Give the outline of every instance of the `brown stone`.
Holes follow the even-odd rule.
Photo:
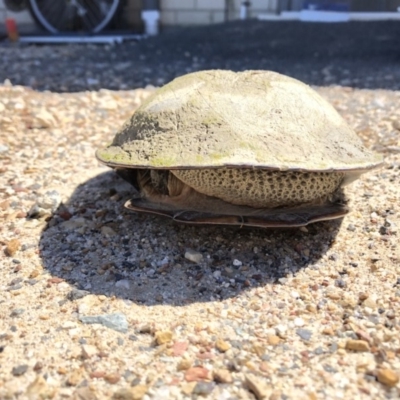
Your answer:
[[[349,350],[360,352],[370,352],[370,350],[371,350],[368,342],[364,340],[358,340],[349,339],[346,343],[346,349]]]
[[[221,352],[225,352],[229,350],[231,347],[231,345],[227,342],[222,339],[218,339],[215,343],[215,346],[217,350]]]
[[[105,379],[108,383],[113,384],[118,383],[121,378],[121,376],[117,373],[111,373],[104,376],[104,381]]]
[[[136,386],[128,388],[123,388],[116,391],[113,395],[112,399],[115,400],[141,400],[146,393],[148,389],[147,386],[143,385],[136,385]]]
[[[333,336],[334,334],[334,332],[332,328],[330,327],[326,327],[322,330],[322,334],[330,336]]]
[[[377,374],[377,378],[379,382],[385,385],[392,387],[396,385],[399,381],[399,374],[394,371],[391,369],[379,369]]]
[[[91,378],[95,378],[99,379],[104,377],[106,374],[106,372],[101,370],[98,370],[91,372],[90,375]]]
[[[168,330],[166,331],[159,331],[155,332],[154,337],[155,335],[155,340],[157,345],[162,345],[168,343],[172,340],[173,336],[172,332]]]
[[[268,335],[267,340],[269,345],[275,346],[279,344],[281,340],[281,338],[276,335]]]
[[[6,245],[5,251],[6,255],[10,256],[10,257],[14,256],[19,249],[21,245],[19,240],[15,238],[16,239],[11,239]]]

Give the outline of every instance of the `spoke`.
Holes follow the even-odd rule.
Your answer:
[[[97,26],[98,22],[95,15],[93,16],[92,10],[88,8],[90,7],[86,7],[87,12],[85,16],[82,19],[86,26],[91,30],[95,28]],[[87,2],[90,3],[90,2],[91,1]],[[86,1],[85,4],[87,3]]]
[[[97,32],[104,28],[109,22],[115,13],[120,0],[31,0],[33,9],[41,25],[50,31],[60,31],[73,30],[78,27],[86,31]],[[79,25],[77,26],[76,21]]]

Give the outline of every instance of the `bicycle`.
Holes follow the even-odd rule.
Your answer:
[[[121,0],[28,0],[28,5],[31,13],[37,22],[46,30],[54,34],[65,32],[82,31],[93,33],[97,33],[104,29],[111,21],[115,15],[120,5]]]

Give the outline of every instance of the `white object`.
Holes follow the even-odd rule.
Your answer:
[[[241,2],[240,11],[240,19],[243,20],[247,19],[248,17],[248,11],[249,5],[250,5],[248,1],[243,1]]]
[[[159,31],[159,26],[160,12],[157,10],[145,10],[141,12],[142,19],[144,23],[145,27],[145,34],[151,36],[158,35]]]
[[[315,22],[347,22],[350,20],[348,12],[325,11],[320,10],[307,9],[300,11],[300,21]]]
[[[270,14],[259,14],[257,19],[268,21],[298,20],[307,21],[307,13],[313,18],[313,21],[324,22],[341,22],[339,21],[333,21],[334,18],[338,18],[342,20],[352,21],[356,20],[363,21],[394,20],[400,20],[400,12],[339,12],[311,10],[303,10],[301,11],[282,11],[280,15]],[[340,14],[343,16],[335,16],[325,15],[328,13]],[[307,12],[305,15],[304,12]]]

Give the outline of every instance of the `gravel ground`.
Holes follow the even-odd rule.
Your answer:
[[[65,92],[104,88],[119,90],[139,88],[149,84],[159,86],[184,73],[197,70],[218,68],[235,70],[256,69],[269,69],[289,75],[311,84],[320,85],[338,84],[362,88],[384,88],[392,90],[400,90],[400,23],[396,21],[364,22],[355,22],[343,24],[309,24],[298,22],[273,22],[241,21],[220,25],[172,30],[159,36],[138,43],[132,42],[117,46],[81,45],[28,47],[24,46],[4,45],[0,47],[0,82],[10,78],[12,83],[29,86],[39,90],[48,90]]]
[[[0,289],[0,399],[176,399],[205,398],[223,400],[246,399],[398,399],[400,366],[400,252],[397,244],[400,219],[400,94],[399,87],[398,48],[399,26],[389,23],[326,25],[326,35],[337,29],[345,47],[332,44],[327,52],[322,40],[313,47],[298,32],[320,38],[321,25],[277,24],[278,33],[268,24],[247,22],[245,35],[239,34],[240,23],[171,32],[148,41],[109,48],[85,46],[0,47],[0,76],[15,84],[34,85],[34,89],[6,83],[0,87],[0,243],[2,247]],[[270,230],[183,226],[162,218],[135,214],[122,209],[133,190],[94,159],[94,150],[110,141],[116,129],[154,89],[135,89],[150,83],[156,85],[186,71],[208,67],[253,68],[269,67],[316,84],[342,84],[316,89],[333,104],[368,146],[386,155],[385,166],[364,176],[347,189],[352,212],[342,220],[320,223],[302,229]],[[247,47],[247,34],[257,39],[264,28],[272,40]],[[174,42],[184,52],[174,58],[171,47]],[[97,86],[132,90],[94,90]],[[67,55],[75,55],[76,60],[67,60]],[[192,42],[202,36],[202,44]]]

